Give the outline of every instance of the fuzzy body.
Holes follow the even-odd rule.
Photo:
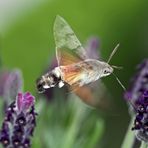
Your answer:
[[[101,78],[102,77],[109,75],[111,73],[104,73],[105,69],[107,72],[108,68],[112,73],[113,69],[107,63],[93,59],[89,59],[76,63],[70,65],[62,66],[59,67],[61,72],[61,79],[65,82],[72,86],[75,85],[80,87],[86,84],[88,84],[97,80]]]

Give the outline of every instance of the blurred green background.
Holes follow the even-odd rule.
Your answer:
[[[145,58],[147,58],[148,52],[148,1],[144,0],[140,1],[130,0],[109,0],[111,1],[103,0],[38,0],[34,1],[24,0],[0,0],[0,52],[3,66],[12,69],[17,67],[22,70],[24,78],[24,90],[29,91],[36,95],[35,81],[43,72],[50,63],[55,55],[55,46],[53,36],[53,25],[55,17],[58,14],[65,18],[72,27],[82,43],[84,44],[89,37],[96,36],[100,39],[102,57],[105,61],[117,43],[120,43],[119,50],[110,62],[115,65],[120,65],[124,67],[123,70],[115,72],[126,87],[128,87],[130,78],[135,72],[135,66]],[[110,115],[109,113],[100,116],[99,112],[86,107],[80,102],[80,108],[86,108],[82,111],[81,117],[77,112],[77,106],[71,109],[73,102],[63,103],[60,95],[57,96],[55,101],[47,105],[46,104],[45,99],[36,99],[38,109],[41,113],[38,118],[38,124],[33,139],[33,147],[69,148],[73,147],[78,148],[88,147],[89,148],[119,148],[121,145],[128,125],[129,119],[128,111],[126,103],[123,98],[123,91],[113,76],[111,76],[103,79],[114,103],[116,107],[116,111],[114,115]],[[67,121],[70,121],[65,138],[66,139],[62,139],[65,134],[62,124],[66,127]],[[80,128],[83,124],[87,127]],[[53,120],[58,123],[53,124]]]

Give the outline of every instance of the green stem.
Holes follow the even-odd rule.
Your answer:
[[[134,121],[135,118],[133,116],[132,118],[129,125],[126,135],[122,144],[121,148],[132,148],[133,144],[135,140],[135,135],[133,131],[131,129],[133,125]]]
[[[141,142],[141,144],[140,148],[148,148],[148,146],[145,142]]]

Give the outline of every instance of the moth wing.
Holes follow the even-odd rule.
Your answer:
[[[66,66],[66,68],[61,67],[61,70],[63,74],[62,78],[64,82],[65,82],[71,86],[71,88],[78,87],[80,87],[80,82],[83,71],[83,68],[82,67],[73,65],[74,66]]]
[[[69,48],[63,47],[60,49],[61,48],[56,48],[56,55],[58,63],[58,66],[64,66],[72,64],[77,63],[83,60],[82,58],[81,60],[81,57],[71,50],[67,49]]]
[[[56,46],[56,54],[59,66],[60,65],[64,64],[68,65],[67,64],[63,58],[68,58],[68,57],[64,57],[64,56],[66,52],[67,56],[71,56],[70,55],[71,53],[73,57],[70,62],[71,63],[77,61],[78,59],[80,60],[88,58],[85,50],[82,46],[80,42],[76,36],[72,29],[69,25],[62,17],[58,16],[57,16],[54,23],[54,29],[53,27],[54,34],[54,38]],[[75,61],[74,59],[75,56]]]
[[[72,86],[71,90],[85,103],[90,106],[97,108],[104,109],[108,109],[111,104],[110,99],[109,101],[109,96],[105,87],[101,80],[99,80],[97,81],[92,83],[81,87],[77,87],[73,86],[75,87]]]

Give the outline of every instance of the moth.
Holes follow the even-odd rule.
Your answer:
[[[109,65],[109,63],[112,57],[115,53],[119,45],[118,44],[112,52],[107,62],[102,61],[95,59],[90,59],[82,45],[76,36],[74,32],[70,26],[62,17],[58,16],[57,16],[55,20],[53,29],[54,31],[54,36],[56,47],[56,57],[58,64],[58,66],[53,69],[54,70],[48,72],[40,77],[36,82],[36,86],[38,90],[39,94],[43,92],[47,89],[58,86],[60,88],[67,84],[80,96],[80,93],[82,97],[82,92],[87,94],[87,98],[88,99],[82,100],[88,104],[91,104],[89,103],[91,96],[89,92],[90,92],[88,85],[95,82],[100,78],[108,76],[113,73],[114,69],[114,68],[118,68],[117,66],[113,66]],[[121,83],[119,80],[118,81]]]

